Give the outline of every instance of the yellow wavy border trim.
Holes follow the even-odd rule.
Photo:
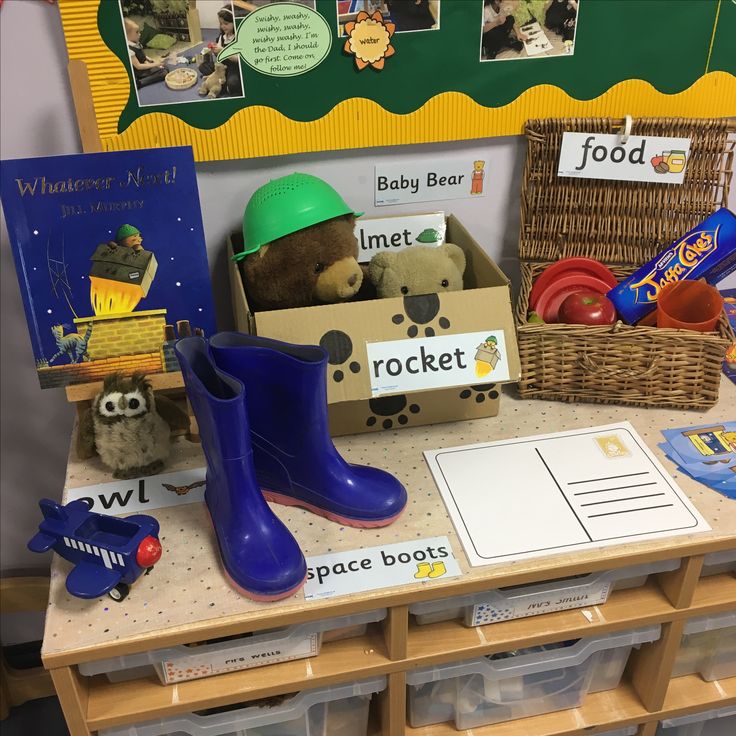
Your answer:
[[[406,114],[391,113],[369,99],[354,98],[341,102],[322,118],[309,122],[293,121],[272,108],[257,106],[242,109],[220,126],[211,130],[202,130],[191,126],[172,115],[158,112],[144,114],[121,133],[117,133],[118,119],[129,97],[129,80],[123,64],[100,40],[96,48],[90,49],[90,38],[100,39],[96,24],[98,4],[89,0],[59,0],[70,59],[83,60],[88,69],[90,90],[102,149],[110,151],[171,145],[191,145],[197,161],[245,158],[319,151],[471,139],[521,134],[526,119],[549,117],[653,117],[666,116],[708,118],[736,116],[736,76],[720,71],[707,73],[686,90],[675,94],[661,93],[648,82],[638,79],[621,81],[593,100],[577,100],[553,85],[538,85],[526,91],[505,106],[493,108],[483,106],[462,93],[448,92],[437,95],[416,111]]]
[[[390,113],[371,100],[355,98],[340,103],[321,119],[311,122],[293,121],[272,108],[254,107],[243,109],[218,128],[208,131],[199,130],[168,114],[153,113],[138,119],[122,134],[101,140],[105,150],[144,148],[153,145],[193,145],[195,160],[212,160],[290,154],[303,152],[470,139],[520,134],[527,119],[542,117],[624,117],[678,116],[700,118],[736,116],[736,77],[724,72],[711,72],[681,93],[669,95],[658,92],[652,85],[641,80],[627,80],[616,85],[599,97],[589,101],[576,100],[555,86],[540,85],[524,92],[516,100],[500,108],[483,107],[464,94],[451,92],[437,95],[415,112],[403,115]]]

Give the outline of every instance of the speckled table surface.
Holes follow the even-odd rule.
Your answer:
[[[214,534],[201,502],[150,511],[160,522],[164,555],[151,575],[140,578],[125,601],[117,604],[106,597],[88,602],[68,595],[63,584],[70,565],[56,555],[52,565],[50,598],[43,651],[47,664],[57,658],[79,662],[110,655],[111,646],[135,652],[157,647],[163,634],[182,633],[180,639],[194,641],[214,623],[232,623],[242,631],[271,627],[279,616],[308,611],[309,619],[333,615],[342,603],[361,602],[363,608],[405,602],[412,596],[450,595],[457,582],[488,581],[490,587],[518,582],[518,575],[548,573],[549,578],[571,563],[598,570],[612,559],[665,550],[674,558],[679,547],[731,537],[736,548],[736,503],[679,472],[657,447],[663,429],[736,418],[736,387],[724,378],[719,404],[705,413],[601,405],[519,400],[512,387],[504,393],[498,417],[337,438],[335,445],[349,461],[385,468],[399,477],[409,490],[409,504],[401,519],[385,529],[356,529],[343,527],[299,509],[274,506],[274,510],[296,536],[306,557],[337,551],[356,549],[425,537],[448,536],[463,573],[461,578],[438,580],[305,603],[302,593],[275,603],[258,603],[242,597],[227,584],[220,570]],[[421,452],[427,450],[608,424],[628,419],[712,527],[710,532],[490,566],[470,567]],[[70,454],[65,488],[74,488],[112,480],[97,459],[83,463]],[[180,437],[176,442],[169,471],[200,466],[204,463],[198,446]]]

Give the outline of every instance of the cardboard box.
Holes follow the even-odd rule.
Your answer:
[[[249,306],[238,264],[229,257],[231,289],[237,330],[293,343],[322,345],[330,355],[327,391],[332,435],[338,435],[492,416],[499,412],[500,390],[497,383],[518,381],[520,372],[509,280],[454,216],[448,217],[446,240],[462,247],[467,259],[463,291],[441,294],[370,300],[304,308],[253,312]],[[228,243],[229,256],[242,249],[242,236],[234,233]],[[406,390],[407,383],[422,382],[422,390]],[[477,356],[493,355],[491,362],[476,361]]]

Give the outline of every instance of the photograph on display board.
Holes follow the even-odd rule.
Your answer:
[[[569,55],[574,53],[575,37],[580,0],[482,0],[481,61],[538,58]]]
[[[372,16],[375,12],[381,13],[384,21],[394,24],[396,33],[416,31],[438,30],[440,26],[440,10],[441,0],[336,0],[339,35],[345,35],[345,24],[356,20],[360,12],[365,12]]]
[[[197,0],[193,4],[187,0],[119,0],[123,30],[127,45],[130,65],[140,107],[220,99],[242,98],[244,94],[240,63],[237,54],[221,64],[214,60],[220,50],[234,41],[237,18],[249,9],[234,8],[234,3],[227,0]],[[244,5],[255,7],[255,3],[238,3]]]

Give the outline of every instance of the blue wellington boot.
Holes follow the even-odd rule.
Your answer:
[[[239,380],[220,371],[214,364],[206,341],[200,337],[189,337],[178,341],[175,346],[189,399],[198,423],[202,447],[207,462],[206,503],[215,531],[225,572],[233,586],[246,596],[256,600],[274,600],[290,596],[303,585],[306,574],[306,563],[296,540],[268,506],[256,481],[248,424],[245,389]]]
[[[248,392],[247,406],[257,479],[267,500],[282,504],[299,506],[342,524],[364,528],[388,525],[398,517],[406,505],[407,492],[396,478],[383,470],[347,463],[338,453],[329,434],[327,414],[326,383],[327,352],[320,347],[295,345],[234,332],[223,332],[209,338],[212,356],[220,369],[240,379]]]

